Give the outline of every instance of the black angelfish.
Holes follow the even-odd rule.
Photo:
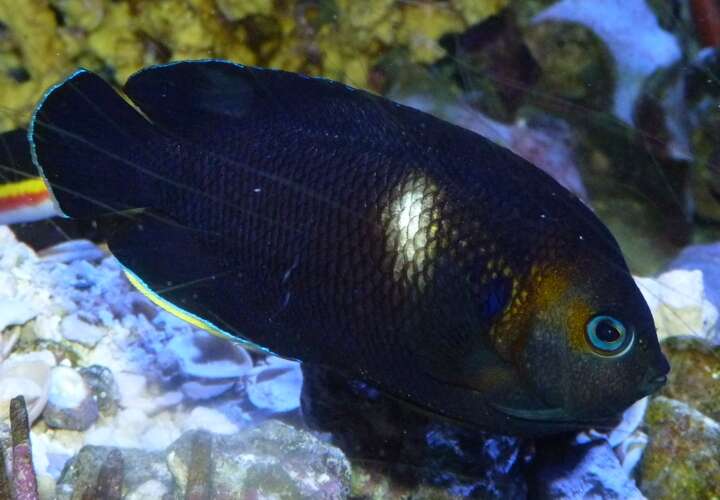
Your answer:
[[[71,217],[96,217],[104,212],[127,211],[134,222],[118,229],[108,244],[135,284],[158,303],[199,326],[252,342],[281,356],[328,367],[372,383],[398,398],[445,417],[502,433],[543,434],[609,423],[628,405],[661,387],[670,368],[659,347],[652,318],[612,235],[588,208],[540,169],[478,135],[418,111],[332,81],[213,60],[175,63],[141,70],[127,81],[122,96],[95,74],[82,69],[49,91],[37,108],[29,132],[33,156],[63,213]]]

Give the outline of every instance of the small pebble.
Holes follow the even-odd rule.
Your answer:
[[[93,347],[105,336],[106,332],[102,329],[88,323],[74,314],[65,317],[61,322],[60,327],[62,336],[66,339],[70,341],[79,343],[87,347]]]
[[[54,428],[83,431],[87,429],[99,418],[98,406],[90,390],[80,374],[75,369],[64,366],[56,366],[51,373],[48,403],[43,414],[44,420],[49,427]]]

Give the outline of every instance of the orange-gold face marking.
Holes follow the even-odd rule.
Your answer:
[[[569,273],[554,266],[533,265],[528,278],[520,281],[513,287],[511,302],[490,332],[496,349],[506,359],[516,358],[522,351],[534,321],[552,321],[547,312],[557,310],[558,303],[566,296],[571,282]],[[591,308],[579,298],[566,304],[568,321],[566,326],[570,337],[568,341],[572,349],[583,350],[587,347],[584,338],[585,325],[592,313]]]

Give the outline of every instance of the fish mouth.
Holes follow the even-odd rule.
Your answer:
[[[640,393],[641,393],[643,397],[651,395],[659,390],[666,384],[668,379],[667,375],[663,374],[645,382],[640,389]]]

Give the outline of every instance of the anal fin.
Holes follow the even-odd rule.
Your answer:
[[[148,210],[130,218],[119,227],[108,243],[112,252],[120,262],[130,282],[137,290],[162,309],[194,326],[217,336],[241,343],[244,347],[270,354],[270,351],[242,337],[237,328],[240,307],[235,304],[237,288],[232,286],[237,280],[237,274],[223,257],[215,243],[217,237],[206,232],[181,225],[166,217]]]

